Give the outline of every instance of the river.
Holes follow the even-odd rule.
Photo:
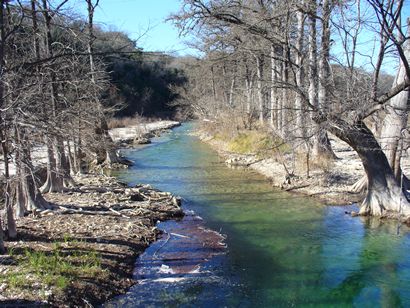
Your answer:
[[[161,137],[154,139],[152,144],[135,149],[126,150],[125,155],[136,163],[132,168],[120,172],[117,176],[131,185],[139,183],[149,183],[158,188],[182,196],[184,209],[189,213],[184,220],[163,222],[157,226],[166,232],[161,240],[155,243],[137,260],[135,276],[140,282],[127,293],[105,304],[106,307],[164,306],[207,307],[338,306],[385,307],[410,306],[410,240],[409,229],[393,221],[381,223],[377,220],[350,217],[344,212],[352,210],[355,206],[324,206],[312,199],[287,193],[271,187],[266,179],[252,171],[228,168],[210,147],[189,134],[192,124],[186,124]]]

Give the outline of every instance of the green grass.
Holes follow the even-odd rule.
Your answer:
[[[66,237],[63,242],[54,243],[52,251],[35,251],[27,249],[20,255],[15,254],[13,250],[9,251],[17,262],[16,266],[8,272],[0,275],[0,283],[6,283],[10,289],[22,289],[29,290],[34,282],[40,282],[43,287],[51,287],[61,291],[68,287],[71,282],[85,277],[87,278],[94,277],[103,272],[101,265],[101,257],[95,250],[85,251],[80,248],[78,241],[71,241]],[[64,246],[68,246],[70,250],[65,250]]]

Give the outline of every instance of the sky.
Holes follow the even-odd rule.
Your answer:
[[[178,12],[181,4],[181,0],[101,0],[97,8],[95,14],[95,23],[105,28],[122,31],[126,33],[133,39],[137,40],[137,46],[142,48],[146,51],[156,51],[175,52],[181,55],[192,54],[196,54],[195,50],[186,47],[183,42],[185,38],[179,38],[178,31],[170,22],[165,22],[165,20],[170,14]],[[84,1],[79,1],[78,6],[80,12],[85,16],[86,12],[86,7],[81,5]]]
[[[179,37],[178,31],[171,22],[165,22],[166,18],[171,14],[179,11],[182,0],[101,0],[97,8],[95,14],[95,23],[104,28],[107,29],[125,32],[133,39],[137,41],[137,46],[146,51],[159,51],[181,55],[199,55],[199,52],[186,46],[183,42],[189,38]],[[376,50],[374,41],[375,33],[369,33],[369,36],[362,35],[358,47],[366,55],[373,54],[368,50]],[[394,75],[397,65],[397,56],[390,59],[386,57],[383,70]],[[370,58],[357,55],[357,61],[362,67],[371,71]],[[86,16],[86,8],[84,0],[76,0],[76,9],[81,15]],[[403,12],[404,19],[410,15],[410,0],[406,0]],[[337,44],[333,46],[334,56],[338,57],[343,61],[343,55],[338,55],[338,50],[343,51]],[[338,38],[334,37],[337,43]]]

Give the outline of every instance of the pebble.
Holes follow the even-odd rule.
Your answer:
[[[0,293],[4,291],[5,289],[6,291],[7,285],[6,283],[5,283],[1,284],[0,285]]]
[[[44,295],[47,296],[51,296],[52,295],[52,291],[50,290],[46,290],[45,292],[44,290]]]

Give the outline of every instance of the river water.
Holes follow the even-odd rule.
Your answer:
[[[139,183],[150,183],[155,187],[182,196],[184,209],[189,213],[184,220],[163,222],[158,225],[165,233],[161,240],[149,247],[136,263],[135,278],[141,281],[126,294],[117,298],[104,305],[110,307],[160,306],[165,307],[238,307],[307,306],[410,307],[410,230],[394,221],[381,223],[377,220],[367,220],[346,215],[355,206],[337,207],[322,205],[311,199],[286,193],[272,188],[265,178],[249,170],[234,170],[225,166],[214,151],[189,134],[192,125],[188,124],[175,129],[172,133],[154,139],[152,144],[135,149],[126,150],[125,155],[136,163],[133,167],[118,174],[119,178],[131,185]]]

